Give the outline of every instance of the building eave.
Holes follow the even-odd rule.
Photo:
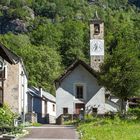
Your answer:
[[[73,61],[75,62],[71,64],[65,71],[61,76],[54,81],[55,83],[56,90],[60,85],[61,83],[74,69],[78,66],[81,65],[89,72],[96,78],[97,78],[97,75],[95,71],[87,64],[83,61],[81,60],[75,60],[77,61]]]
[[[9,63],[12,64],[16,64],[20,61],[20,57],[14,53],[9,49],[2,44],[0,42],[0,56]]]

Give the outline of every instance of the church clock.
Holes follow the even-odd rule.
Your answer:
[[[90,40],[90,53],[91,57],[93,55],[104,55],[104,40],[98,39],[94,39]]]

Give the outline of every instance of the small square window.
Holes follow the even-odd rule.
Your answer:
[[[95,113],[97,113],[97,108],[92,108],[92,112]]]
[[[63,114],[65,114],[63,115],[68,114],[68,108],[63,108]]]
[[[105,99],[109,99],[110,95],[111,94],[105,94]]]
[[[83,99],[83,86],[79,85],[77,86],[76,87],[76,98]]]

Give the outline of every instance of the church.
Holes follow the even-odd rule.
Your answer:
[[[108,97],[108,93],[105,90],[105,88],[98,84],[97,80],[96,71],[100,71],[100,66],[104,61],[104,23],[98,16],[96,12],[96,15],[93,20],[90,21],[90,65],[86,64],[85,62],[80,60],[76,60],[72,65],[68,67],[64,73],[57,79],[55,80],[56,90],[56,118],[60,117],[63,114],[72,114],[70,115],[77,114],[77,116],[80,112],[80,110],[85,110],[83,111],[87,114],[97,113],[95,114],[104,114],[108,112],[117,112],[120,108],[120,102],[118,97],[112,96]]]

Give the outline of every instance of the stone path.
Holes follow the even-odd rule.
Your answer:
[[[52,125],[44,125],[40,127],[28,127],[27,129],[29,132],[30,133],[22,138],[18,139],[19,140],[78,140],[78,134],[73,126],[68,126]]]

